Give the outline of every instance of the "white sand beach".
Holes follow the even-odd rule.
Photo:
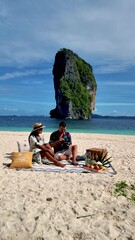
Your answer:
[[[14,151],[18,151],[16,141],[27,139],[29,134],[28,132],[0,132],[1,143],[0,152],[0,236],[0,240],[91,240],[135,240],[135,202],[123,196],[117,196],[114,192],[114,184],[120,181],[125,181],[129,184],[135,184],[135,136],[90,134],[72,133],[72,137],[73,143],[78,145],[78,155],[84,154],[86,149],[94,147],[101,148],[107,148],[109,156],[112,156],[112,164],[117,172],[117,175],[93,173],[65,173],[18,171],[14,169],[3,169],[3,163],[11,163],[10,154]],[[47,143],[49,139],[49,133],[43,132]]]

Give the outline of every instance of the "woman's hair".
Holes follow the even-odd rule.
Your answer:
[[[28,138],[29,144],[30,142],[30,136],[32,135],[36,137],[37,135],[37,131],[32,131],[29,136]]]

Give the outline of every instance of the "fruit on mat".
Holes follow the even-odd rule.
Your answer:
[[[106,170],[106,167],[105,166],[101,166],[102,169],[105,170]]]
[[[101,165],[103,164],[99,161],[97,161],[96,163],[97,165]]]
[[[87,163],[86,166],[87,168],[97,170],[97,171],[102,170],[106,170],[106,167],[99,165],[92,165]]]
[[[93,165],[98,163],[95,161],[97,160],[89,160],[89,163]]]
[[[111,157],[107,158],[107,152],[105,155],[102,151],[98,156],[96,160],[86,158],[87,164],[94,165],[109,166],[111,162],[112,161],[109,161]]]
[[[91,169],[94,169],[94,165],[91,165]]]
[[[95,165],[94,168],[96,170],[101,170],[101,167],[97,165]]]
[[[87,168],[91,168],[91,165],[87,163],[86,166]]]

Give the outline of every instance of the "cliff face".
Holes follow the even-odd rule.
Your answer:
[[[61,118],[82,119],[86,119],[90,118],[95,106],[96,92],[97,85],[94,76],[91,65],[87,63],[76,54],[70,50],[65,48],[60,50],[56,53],[53,70],[54,82],[55,96],[56,104],[56,108],[50,111],[50,116],[53,118]]]

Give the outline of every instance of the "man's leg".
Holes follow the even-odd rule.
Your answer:
[[[59,161],[64,160],[70,160],[70,159],[72,155],[72,161],[73,165],[78,165],[77,160],[76,162],[77,152],[77,145],[70,145],[68,149],[64,151],[65,150],[55,153],[55,156]]]
[[[64,154],[66,158],[66,160],[70,160],[71,156],[72,158],[72,164],[74,165],[78,165],[78,164],[76,160],[77,154],[77,145],[70,145],[68,149],[66,150]]]
[[[69,156],[65,155],[65,151],[58,151],[60,152],[56,152],[54,156],[55,156],[55,158],[59,161],[64,160],[68,160],[69,158]]]
[[[58,159],[59,161],[64,160],[69,160],[71,158],[69,156],[65,155],[59,155]]]
[[[76,162],[77,152],[77,145],[71,145],[72,157],[72,162],[74,165],[78,165],[77,160]]]

